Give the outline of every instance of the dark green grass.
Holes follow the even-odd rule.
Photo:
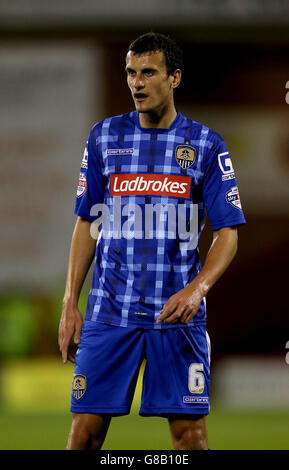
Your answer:
[[[231,411],[217,409],[207,419],[209,438],[209,445],[211,449],[222,450],[280,450],[289,449],[289,411],[253,412]],[[0,417],[0,450],[58,450],[65,449],[67,438],[71,422],[71,417],[69,413],[65,415],[57,414],[37,414],[33,415],[13,414],[2,411]],[[103,449],[108,450],[167,450],[172,449],[171,441],[167,421],[161,418],[143,418],[133,414],[125,417],[113,418]]]

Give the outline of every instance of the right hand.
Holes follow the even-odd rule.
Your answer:
[[[81,313],[77,307],[72,307],[68,305],[64,305],[58,331],[58,342],[60,351],[62,355],[62,358],[64,365],[68,360],[74,363],[75,361],[75,355],[80,341],[82,325],[83,321]],[[74,335],[74,344],[69,343]]]

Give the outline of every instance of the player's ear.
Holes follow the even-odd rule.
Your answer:
[[[176,69],[172,75],[171,76],[171,87],[175,89],[176,88],[179,86],[181,79],[181,75],[182,73],[180,69]]]

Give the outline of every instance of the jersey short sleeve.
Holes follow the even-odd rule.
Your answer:
[[[94,126],[91,131],[87,142],[85,148],[81,165],[76,197],[75,208],[75,214],[91,222],[96,219],[90,215],[92,207],[96,204],[103,203],[104,197],[104,178],[102,172],[102,167],[99,154],[96,143],[97,137]]]
[[[213,230],[217,230],[224,227],[235,226],[246,223],[242,208],[237,184],[235,174],[230,156],[224,141],[219,135],[217,140],[208,153],[205,163],[203,193],[204,201],[208,216]]]

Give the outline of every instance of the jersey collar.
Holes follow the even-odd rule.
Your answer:
[[[179,112],[177,112],[177,116],[176,117],[169,128],[145,128],[141,127],[139,120],[139,113],[135,110],[132,114],[133,119],[135,124],[142,132],[149,133],[164,133],[169,132],[175,128],[179,125],[183,118],[182,114]]]

